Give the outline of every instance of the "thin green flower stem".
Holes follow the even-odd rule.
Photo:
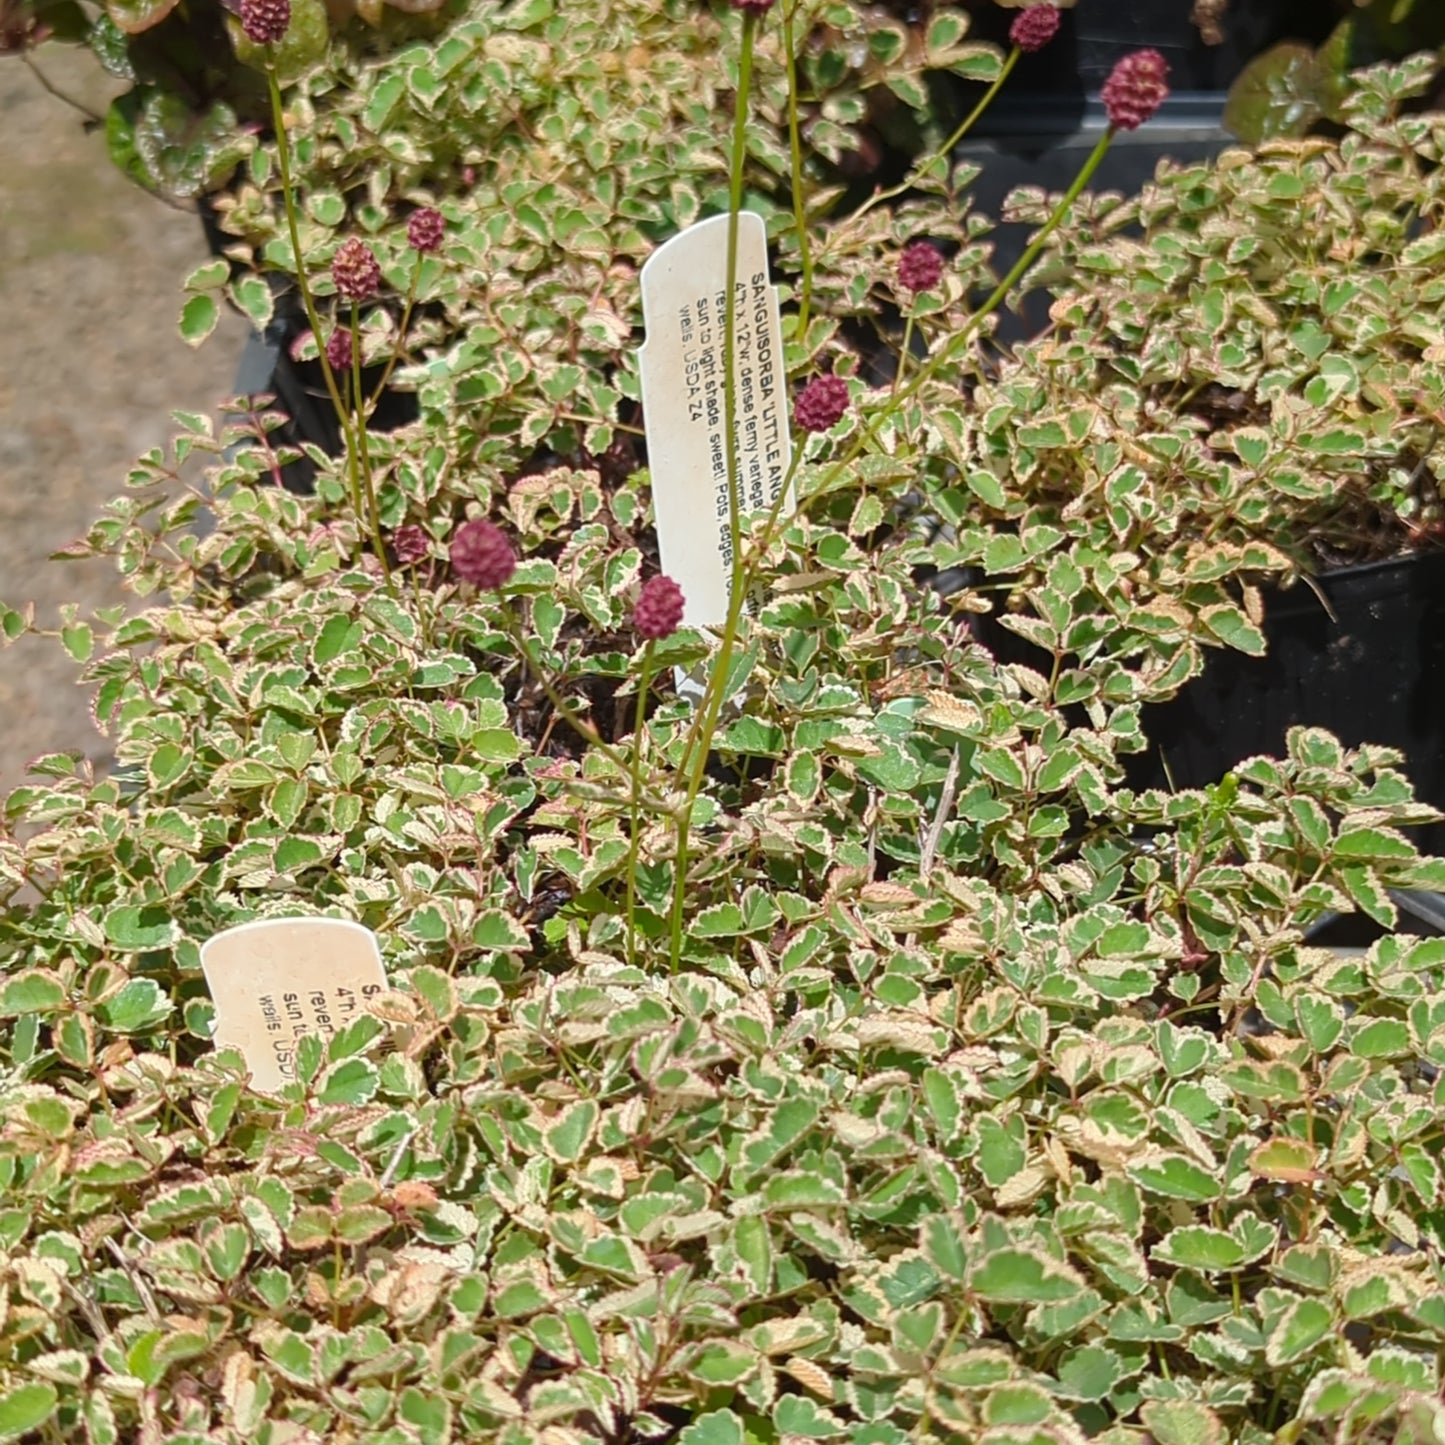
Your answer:
[[[1044,243],[1082,191],[1102,161],[1114,136],[1113,128],[1105,132],[1047,222],[1003,281],[954,336],[917,370],[875,421],[885,420],[898,404],[910,399],[946,362],[952,360],[960,349],[969,342],[981,324],[998,306],[1012,287],[1034,262]],[[818,485],[817,491],[826,492],[840,475],[857,460],[873,431],[865,425],[865,432],[833,466]],[[750,562],[755,562],[772,542],[771,526],[759,540]]]
[[[509,599],[501,598],[500,605],[503,629],[560,717],[591,746],[608,758],[625,777],[632,773],[631,763],[601,737],[593,727],[573,712],[570,705],[555,689],[539,661],[533,653],[514,613]],[[678,815],[671,805],[646,793],[638,793],[638,803],[647,809],[671,819]]]
[[[925,1374],[923,1400],[919,1418],[915,1425],[912,1433],[915,1439],[923,1439],[927,1434],[934,1400],[932,1370],[948,1359],[968,1317],[967,1309],[960,1309],[944,1345],[935,1358],[934,1366]]]
[[[355,405],[354,428],[357,445],[352,454],[354,467],[359,456],[367,503],[367,518],[374,548],[380,562],[388,591],[395,598],[396,590],[381,532],[381,521],[369,453],[367,419],[363,404],[364,392],[362,387],[359,330],[359,305],[354,299],[350,304],[351,394]]]
[[[424,259],[418,252],[396,337],[396,341],[381,377],[366,404],[364,417],[368,418],[373,414],[400,357],[411,315],[414,307]]]
[[[794,448],[789,469],[766,515],[762,540],[750,556],[742,586],[732,597],[712,677],[684,745],[680,769],[687,781],[684,799],[677,812],[679,821],[670,927],[670,969],[675,973],[680,963],[682,912],[687,863],[687,845],[695,802],[701,787],[710,745],[719,718],[747,590],[780,521],[783,501],[790,493],[803,450],[801,443]]]
[[[786,55],[788,90],[788,120],[791,157],[791,180],[795,226],[798,241],[801,276],[798,293],[797,338],[804,345],[808,327],[813,289],[813,259],[805,209],[803,165],[798,100],[798,85],[794,25],[797,6],[788,4],[784,10],[784,46]]]
[[[1005,60],[999,74],[986,91],[973,110],[940,148],[940,154],[948,157],[990,105],[1020,59],[1021,51],[1014,45]]]
[[[1103,134],[1058,205],[1014,266],[982,305],[940,351],[921,368],[902,395],[908,397],[945,362],[954,358],[972,338],[979,326],[1001,303],[1019,280],[1035,262],[1046,241],[1073,205],[1105,157],[1115,135],[1111,126]]]
[[[915,322],[915,317],[911,308],[905,322],[905,330],[901,349],[891,388],[891,399],[896,401],[910,352]]]
[[[631,761],[630,841],[626,869],[626,900],[627,956],[629,965],[636,965],[636,877],[641,831],[639,800],[642,792],[642,761],[645,743],[646,710],[653,669],[653,644],[649,640],[645,648],[639,676],[638,695]]]
[[[408,569],[413,597],[417,610],[424,647],[429,650],[434,644],[435,634],[431,615],[425,601],[426,590],[421,573],[426,559],[421,563],[412,564]]]
[[[992,102],[1019,60],[1021,52],[1015,46],[1006,59],[999,74],[972,111],[944,143],[922,161],[917,163],[904,181],[886,191],[876,193],[859,207],[852,219],[860,218],[876,205],[895,198],[914,186],[940,159],[948,159],[952,152]]]
[[[707,718],[692,750],[692,767],[684,802],[678,813],[670,933],[670,968],[675,974],[680,964],[684,901],[691,822],[707,753],[716,725],[741,608],[741,503],[738,480],[738,450],[736,432],[735,336],[738,229],[741,206],[756,16],[749,10],[743,17],[730,163],[730,206],[727,237],[723,351],[724,419],[731,553],[731,580],[728,616],[715,670],[708,683],[701,715]]]
[[[325,382],[346,442],[350,444],[350,412],[343,399],[322,339],[321,323],[306,278],[299,231],[289,143],[279,85],[273,65],[267,64],[267,76],[282,184],[283,203],[292,245],[298,287],[317,348]],[[357,513],[358,523],[362,523],[362,506],[359,486],[353,470],[351,477],[353,505]]]
[[[423,261],[422,255],[418,253],[397,333],[396,340],[382,376],[366,404],[361,422],[363,426],[374,413],[401,353],[419,285]],[[432,645],[433,631],[425,600],[425,588],[417,565],[409,569],[412,593],[421,626],[423,641],[428,648]],[[353,349],[359,353],[360,343],[359,332],[353,314]],[[384,567],[386,553],[381,547]],[[360,378],[358,369],[357,384]]]
[[[783,501],[790,493],[796,472],[801,461],[803,448],[801,444],[794,448],[789,468],[764,520],[764,542],[749,554],[742,589],[731,600],[720,647],[718,666],[725,677],[730,664],[741,614],[767,547],[771,544],[775,526],[780,518]],[[688,779],[701,775],[691,765],[697,740],[706,731],[711,737],[711,725],[706,726],[707,713],[705,707],[698,709],[684,743],[679,770]]]
[[[732,576],[731,589],[735,594],[740,581],[741,503],[738,475],[739,458],[736,433],[737,407],[735,364],[736,289],[738,236],[746,147],[746,133],[756,20],[754,13],[748,10],[743,19],[735,119],[731,156],[730,203],[726,255],[727,288],[724,307],[723,362],[725,450],[726,455]]]
[[[645,428],[623,423],[611,418],[602,418],[560,410],[554,413],[557,419],[578,422],[589,426],[600,425],[607,425],[619,432],[638,437],[646,437]]]
[[[268,63],[267,78],[282,182],[283,202],[292,246],[298,286],[317,349],[325,382],[347,447],[352,505],[360,528],[369,528],[389,593],[395,596],[395,587],[380,530],[380,522],[372,480],[360,375],[358,337],[359,327],[356,304],[352,302],[352,399],[355,403],[355,414],[347,407],[322,339],[320,319],[306,279],[299,229],[289,143],[279,85],[274,66]],[[361,483],[364,476],[366,491],[364,503]]]

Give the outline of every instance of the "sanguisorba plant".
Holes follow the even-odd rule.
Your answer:
[[[416,300],[338,319],[420,397],[415,427],[372,432],[353,363],[344,455],[315,453],[316,496],[281,490],[273,414],[244,407],[219,437],[191,418],[173,457],[151,454],[81,548],[117,557],[145,609],[63,622],[123,769],[107,780],[54,756],[7,799],[1,852],[0,1435],[109,1442],[511,1442],[1034,1441],[1427,1441],[1441,1435],[1445,948],[1397,933],[1392,888],[1445,887],[1445,865],[1417,857],[1402,829],[1427,818],[1389,755],[1306,730],[1205,792],[1133,794],[1121,781],[1144,707],[1190,675],[1200,639],[1249,622],[1234,566],[1214,576],[1136,580],[1140,553],[1007,497],[1046,445],[1025,410],[971,409],[1015,374],[989,352],[984,224],[966,212],[961,169],[925,158],[908,195],[832,220],[811,188],[807,85],[773,43],[835,10],[708,15],[663,17],[754,41],[754,117],[722,129],[752,147],[776,93],[797,204],[774,211],[800,438],[795,516],[741,518],[740,581],[718,638],[677,627],[679,598],[651,566],[647,476],[607,449],[635,380],[627,352],[646,240],[575,223],[567,189],[536,199],[587,138],[533,95],[508,174],[453,192],[363,193],[352,222],[304,177],[341,161],[303,95],[282,93],[292,212],[257,248],[265,265],[315,280],[316,341],[335,259],[353,287],[374,256],[383,295]],[[297,1080],[275,1096],[250,1089],[241,1055],[214,1049],[197,945],[233,921],[316,910],[376,928],[396,987],[352,1026],[297,1048]],[[1017,571],[1057,640],[1049,671],[997,665],[967,625],[984,593],[939,597],[918,569],[977,541],[994,573]],[[447,75],[548,75],[526,6],[501,45],[490,9],[404,59],[399,93],[450,115]],[[530,292],[523,201],[595,271],[553,270]],[[1385,934],[1360,957],[1311,946],[1313,924],[1358,909]],[[175,462],[196,449],[217,455],[209,498],[169,499]],[[1115,123],[1137,120],[1161,78],[1150,59],[1126,67]],[[1071,194],[1038,221],[1072,244],[1102,205]],[[701,666],[708,691],[696,706],[656,680]],[[389,67],[358,82],[379,125]],[[417,134],[389,141],[398,167],[423,166]],[[737,188],[736,147],[712,165]]]
[[[679,801],[674,805],[673,883],[669,930],[671,966],[679,968],[690,899],[688,868],[694,812],[725,700],[733,691],[731,666],[744,607],[762,557],[777,529],[782,498],[791,494],[793,475],[786,477],[754,550],[744,554],[736,443],[737,404],[733,382],[736,291],[728,285],[722,322],[723,432],[727,454],[728,507],[733,573],[729,607],[692,728],[675,770]],[[353,235],[336,247],[330,269],[334,291],[350,312],[332,323],[331,340],[319,350],[326,386],[341,424],[357,526],[370,531],[374,553],[391,588],[391,577],[368,442],[368,405],[361,394],[360,303],[375,300],[383,278],[373,249]],[[1142,51],[1123,60],[1105,87],[1104,102],[1111,122],[1077,177],[1022,258],[901,394],[902,359],[879,423],[935,369],[958,357],[1035,259],[1044,242],[1081,192],[1119,129],[1133,129],[1149,118],[1166,93],[1164,60],[1155,51]],[[303,201],[294,184],[286,117],[271,48],[283,39],[289,18],[288,0],[248,0],[238,20],[251,42],[262,47],[271,97],[281,189],[295,279],[314,337],[324,335],[302,249],[299,219]],[[736,276],[737,228],[748,164],[753,65],[757,27],[773,8],[773,0],[737,0],[741,20],[728,173],[727,273]],[[470,522],[461,554],[453,560],[459,575],[489,591],[502,588],[515,570],[509,544],[492,522]],[[840,376],[814,377],[799,398],[799,423],[805,434],[825,434],[842,418],[849,396]],[[438,249],[446,228],[441,214],[429,207],[412,214],[406,238],[418,255],[398,327],[389,377],[415,304],[422,255]],[[1012,29],[1013,48],[979,107],[994,95],[1021,52],[1042,48],[1057,30],[1057,11],[1049,4],[1023,11]],[[617,766],[622,762],[591,726],[562,704],[520,628],[508,626],[515,647],[569,724]],[[902,253],[898,284],[913,293],[931,290],[942,276],[942,255],[921,240]],[[796,71],[790,67],[788,113],[795,198],[806,194],[801,165]],[[508,566],[495,568],[483,556],[473,568],[471,540],[482,537],[488,547],[508,550]],[[627,862],[628,917],[635,922],[637,827]],[[633,801],[641,797],[642,785],[637,760],[643,750],[643,728],[633,733]],[[799,253],[808,251],[806,213],[795,201]],[[918,177],[938,173],[940,157],[930,156],[916,169]],[[905,360],[913,339],[914,313],[910,310],[901,353]],[[950,149],[979,112],[978,107],[946,143]],[[349,370],[350,406],[343,396]],[[802,310],[809,306],[805,276]],[[339,374],[334,359],[348,363]]]

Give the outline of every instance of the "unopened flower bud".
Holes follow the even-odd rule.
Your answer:
[[[356,347],[354,334],[349,327],[337,326],[332,331],[325,348],[327,359],[333,371],[350,373],[356,352]]]
[[[671,635],[681,625],[685,603],[684,595],[679,585],[667,575],[657,575],[643,584],[634,611],[633,625],[639,636],[649,641],[661,640]]]
[[[849,398],[846,382],[836,375],[822,375],[812,379],[799,394],[795,403],[794,414],[798,426],[804,431],[814,433],[829,431],[842,417],[848,408]]]
[[[397,528],[392,537],[393,549],[399,563],[404,566],[411,566],[425,559],[429,552],[429,536],[422,527],[414,524],[406,524]]]
[[[944,257],[930,242],[920,240],[911,243],[904,249],[899,258],[897,274],[900,286],[913,293],[927,291],[936,286],[941,276],[944,264]]]
[[[1168,66],[1164,57],[1155,49],[1143,49],[1124,56],[1117,64],[1100,92],[1110,126],[1116,130],[1133,130],[1151,118],[1169,93],[1167,84]]]
[[[452,539],[449,552],[452,569],[462,580],[483,589],[501,588],[516,571],[517,559],[510,542],[503,531],[489,520],[471,520],[458,528]]]
[[[332,262],[332,275],[338,294],[348,301],[358,302],[369,300],[377,294],[382,278],[380,267],[372,250],[360,239],[351,236],[337,249]]]
[[[252,43],[262,45],[278,42],[284,37],[289,27],[291,16],[291,0],[239,0],[238,17],[243,32]]]
[[[1046,46],[1057,34],[1060,24],[1060,13],[1054,4],[1047,3],[1032,4],[1020,11],[1011,25],[1009,34],[1011,42],[1021,51],[1028,53],[1037,52]]]
[[[413,212],[408,221],[408,242],[412,249],[422,253],[434,252],[440,248],[445,232],[445,220],[439,211],[429,207],[424,207]]]

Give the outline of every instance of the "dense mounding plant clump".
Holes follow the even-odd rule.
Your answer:
[[[244,1438],[268,1418],[324,1438],[643,1437],[712,1411],[694,1430],[850,1437],[866,1427],[971,1435],[1026,1417],[1053,1438],[1136,1418],[1158,1438],[1206,1437],[1383,1410],[1434,1419],[1432,1354],[1445,1331],[1436,1155],[1445,945],[1390,935],[1358,961],[1308,946],[1300,930],[1325,910],[1364,906],[1390,924],[1389,887],[1445,883],[1440,863],[1416,861],[1396,826],[1424,816],[1388,759],[1301,732],[1284,763],[1261,760],[1209,793],[1134,797],[1113,785],[1120,728],[1074,729],[967,640],[896,562],[882,557],[768,609],[752,636],[754,704],[719,735],[722,756],[772,773],[720,787],[696,871],[682,971],[627,965],[612,893],[626,848],[618,783],[592,753],[580,764],[528,742],[530,697],[484,599],[436,595],[432,642],[357,573],[235,606],[213,636],[182,644],[167,630],[196,612],[164,608],[138,621],[172,658],[183,711],[143,699],[144,653],[118,687],[121,759],[148,779],[135,803],[55,758],[8,809],[50,828],[3,853],[6,873],[42,895],[4,920],[11,1079],[4,1100],[11,1289],[9,1390],[133,1434],[150,1409],[171,1433]],[[363,918],[381,932],[398,991],[326,1045],[302,1045],[299,1082],[277,1100],[248,1091],[240,1056],[213,1053],[195,945],[229,922],[302,909]],[[612,558],[584,544],[554,564],[524,561],[517,581],[550,654],[575,608],[625,626]],[[850,662],[905,629],[951,680],[942,692],[884,663],[878,689],[862,689]],[[651,836],[637,884],[644,918],[665,911],[669,877]],[[591,479],[550,477],[553,506],[606,507]],[[666,702],[653,720],[653,749],[675,750],[688,713]]]
[[[1007,623],[1056,657],[1186,642],[1202,617],[1207,640],[1261,652],[1259,584],[1268,579],[1287,583],[1315,569],[1437,547],[1441,529],[1442,409],[1445,405],[1445,294],[1438,280],[1445,116],[1399,113],[1399,103],[1429,79],[1429,60],[1377,73],[1349,105],[1355,128],[1340,141],[1273,142],[1254,154],[1229,150],[1213,165],[1166,169],[1136,200],[1103,205],[1076,228],[1057,233],[1055,254],[1043,269],[1057,292],[1049,334],[1020,349],[973,393],[974,414],[962,419],[970,467],[949,511],[958,533],[938,549],[942,565],[981,565],[1007,591],[1018,614]],[[1042,588],[1048,552],[1063,536],[1109,562],[1086,587],[1092,625],[1070,642],[1068,613]],[[1199,606],[1223,577],[1245,608]],[[1014,200],[1020,217],[1043,220],[1043,196],[1021,192]]]
[[[898,195],[834,210],[830,120],[785,40],[862,22],[838,5],[750,12],[617,3],[583,15],[475,6],[408,51],[270,83],[282,121],[228,215],[243,275],[193,277],[184,325],[199,336],[222,286],[262,312],[295,285],[329,356],[324,375],[345,434],[338,456],[308,445],[315,494],[285,491],[279,414],[244,401],[218,432],[193,416],[72,550],[117,561],[136,605],[61,623],[118,760],[109,778],[57,754],[7,797],[0,843],[0,1436],[174,1445],[840,1441],[1425,1442],[1445,1437],[1438,1368],[1445,1331],[1445,942],[1399,931],[1395,890],[1445,888],[1445,861],[1418,857],[1404,829],[1428,821],[1394,755],[1306,729],[1203,791],[1133,791],[1124,765],[1210,646],[1259,647],[1260,579],[1296,572],[1356,517],[1401,542],[1436,476],[1438,116],[1405,114],[1424,69],[1363,75],[1349,136],[1162,174],[1140,199],[1015,197],[1040,234],[1015,275],[995,288],[965,168],[925,154]],[[680,627],[688,578],[660,576],[636,399],[637,272],[652,246],[772,166],[775,188],[746,193],[769,220],[795,404],[796,512],[739,516],[732,609],[714,630]],[[304,913],[359,920],[379,935],[391,984],[355,1022],[297,1047],[297,1079],[275,1095],[252,1088],[240,1052],[215,1049],[199,946],[232,923]],[[1056,289],[1051,334],[1005,356],[989,317],[1011,283]],[[926,53],[1001,77],[1009,62],[966,46],[963,16],[934,12]],[[376,431],[360,356],[418,397],[416,422]],[[864,69],[901,100],[918,99],[920,56],[878,43]],[[1316,946],[1311,930],[1333,913],[1363,915],[1381,936],[1356,954]],[[978,637],[994,606],[1042,664],[1002,663]],[[204,495],[178,488],[181,462],[213,457]],[[937,568],[968,568],[961,591],[929,585]],[[5,637],[32,624],[0,608]]]

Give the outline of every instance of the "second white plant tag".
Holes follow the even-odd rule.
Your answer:
[[[203,971],[216,1008],[214,1040],[217,1047],[237,1046],[244,1055],[256,1090],[274,1093],[296,1077],[295,1048],[308,1035],[325,1039],[361,1015],[364,1002],[388,986],[376,936],[361,924],[330,918],[300,917],[257,921],[232,928],[208,940],[200,949]]]
[[[724,390],[724,332],[728,279],[728,216],[718,216],[690,227],[655,251],[642,268],[641,282],[646,338],[640,356],[648,455],[663,571],[679,584],[685,597],[684,624],[713,627],[726,621],[732,572]],[[735,277],[734,374],[739,499],[743,514],[769,509],[784,484],[792,456],[778,299],[769,279],[765,225],[756,213],[739,213]],[[794,508],[791,496],[782,503],[785,515]]]

